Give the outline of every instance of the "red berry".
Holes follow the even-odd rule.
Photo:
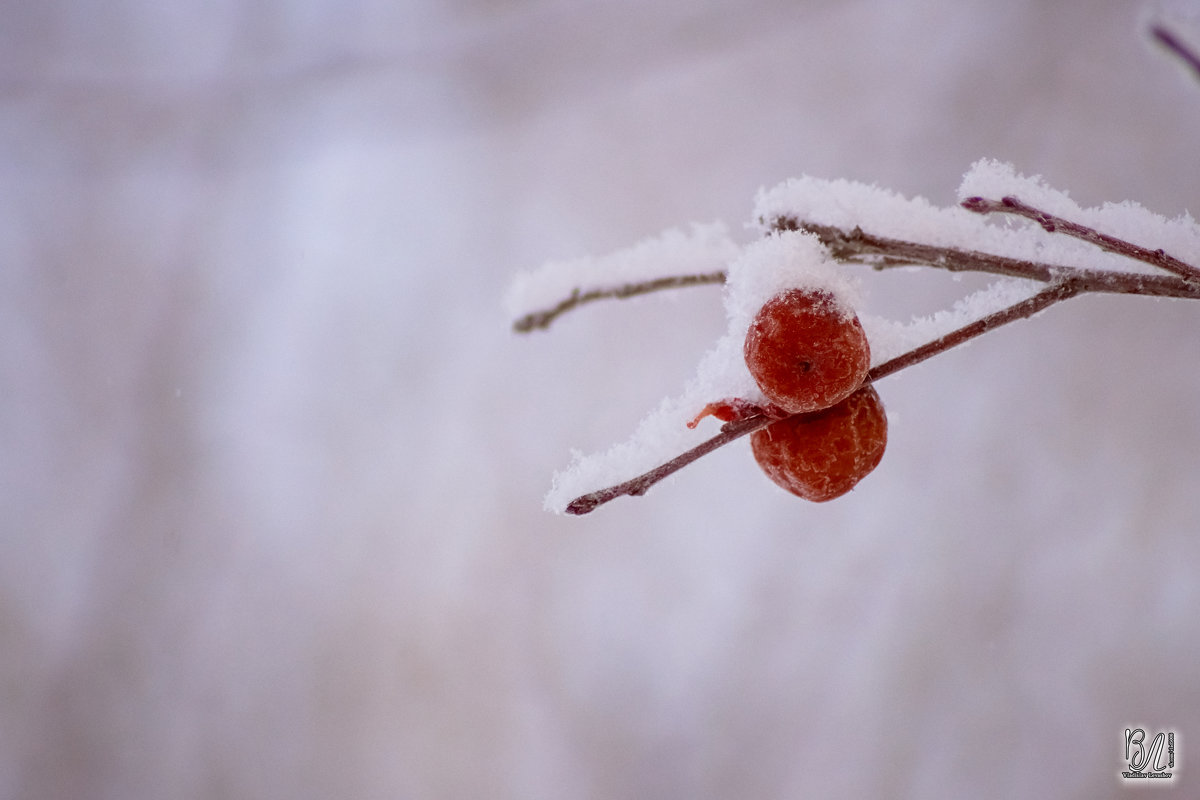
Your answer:
[[[814,412],[831,406],[847,397],[861,385],[870,366],[870,351],[866,336],[855,314],[841,307],[830,293],[806,289],[792,289],[775,296],[762,307],[749,327],[744,348],[745,361],[761,390],[771,403],[792,414]]]
[[[867,384],[835,406],[814,413],[795,415],[778,421],[752,434],[751,443],[754,455],[761,468],[774,482],[791,493],[815,502],[825,502],[847,493],[879,464],[886,446],[887,421],[881,399],[873,387]]]

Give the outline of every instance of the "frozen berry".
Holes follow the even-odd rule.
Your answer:
[[[774,482],[791,493],[815,502],[827,501],[847,493],[879,464],[886,446],[887,420],[881,399],[873,387],[868,384],[834,406],[814,413],[795,415],[775,422],[751,435],[751,444],[754,455],[761,468]]]
[[[870,366],[870,349],[865,333],[853,312],[844,308],[827,292],[804,289],[791,289],[775,296],[762,307],[750,325],[744,345],[745,360],[760,389],[771,403],[792,414],[813,412],[830,407],[848,396],[862,384]]]

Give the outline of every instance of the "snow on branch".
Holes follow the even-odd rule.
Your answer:
[[[513,324],[514,330],[524,332],[547,328],[558,316],[583,304],[603,299],[631,297],[665,289],[725,282],[724,266],[739,253],[739,248],[729,237],[724,225],[717,223],[705,225],[694,224],[688,232],[671,229],[628,248],[600,258],[580,258],[564,262],[550,262],[537,271],[518,274],[505,297],[505,307],[516,319]]]
[[[788,289],[801,289],[831,299],[840,314],[861,319],[872,355],[864,386],[1014,320],[1026,318],[1070,297],[1099,292],[1200,299],[1200,227],[1186,214],[1170,221],[1131,202],[1084,209],[1037,177],[1022,177],[1009,165],[984,159],[972,166],[961,183],[958,206],[942,207],[862,183],[800,177],[758,194],[753,217],[763,237],[742,247],[731,241],[722,226],[693,226],[689,234],[673,230],[611,256],[552,265],[518,278],[507,298],[519,332],[544,327],[561,314],[587,302],[703,283],[722,283],[728,330],[699,364],[696,375],[678,396],[663,400],[626,442],[592,455],[575,454],[572,465],[556,474],[545,503],[548,510],[581,514],[622,495],[639,495],[687,464],[721,446],[779,420],[746,365],[742,347],[755,315],[769,299]],[[863,303],[863,278],[840,265],[847,263],[867,264],[879,270],[905,264],[997,274],[1002,280],[961,300],[951,309],[905,323],[857,314]],[[732,399],[724,427],[707,440],[686,423],[721,398]]]

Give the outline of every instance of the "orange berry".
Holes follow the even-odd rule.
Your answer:
[[[830,407],[853,393],[863,383],[870,366],[869,342],[855,314],[840,307],[832,295],[826,292],[806,289],[791,289],[775,296],[761,308],[749,327],[744,347],[744,355],[750,371],[763,393],[771,403],[792,414],[813,412]]]
[[[812,413],[795,415],[775,422],[751,435],[751,444],[755,459],[770,479],[791,493],[815,502],[824,502],[845,494],[878,465],[885,450],[887,438],[887,420],[881,399],[873,387],[867,384],[833,407]]]

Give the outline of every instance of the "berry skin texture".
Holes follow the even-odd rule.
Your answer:
[[[881,399],[873,386],[866,385],[833,407],[818,412],[793,416],[777,421],[751,435],[751,444],[755,458],[762,469],[777,485],[802,498],[816,502],[832,500],[848,492],[881,462],[887,439],[887,419]]]
[[[744,347],[745,360],[761,391],[771,403],[790,414],[809,413],[830,407],[847,397],[862,385],[870,366],[870,350],[867,338],[856,315],[841,308],[830,293],[805,289],[792,289],[776,295],[761,308],[749,327]]]

